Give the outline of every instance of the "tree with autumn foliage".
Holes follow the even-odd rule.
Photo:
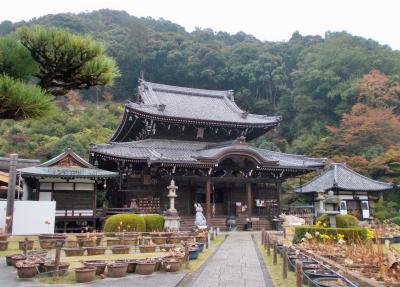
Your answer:
[[[371,158],[384,152],[392,146],[397,145],[400,141],[400,116],[394,113],[394,108],[374,108],[361,103],[356,103],[352,108],[351,112],[344,114],[339,127],[328,127],[332,135],[333,140],[332,144],[337,150],[346,154],[361,154],[368,158]]]

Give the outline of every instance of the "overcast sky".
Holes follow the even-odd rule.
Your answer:
[[[195,27],[208,28],[234,33],[241,31],[251,34],[262,40],[278,41],[283,40],[288,40],[294,31],[299,30],[301,34],[318,34],[323,35],[325,31],[341,31],[345,30],[353,34],[376,40],[383,44],[387,44],[395,49],[400,49],[400,1],[396,0],[258,0],[101,0],[2,0],[0,11],[0,20],[20,21],[42,16],[50,13],[91,11],[106,8],[127,11],[130,15],[141,16],[161,17],[184,26],[188,31],[192,31]]]

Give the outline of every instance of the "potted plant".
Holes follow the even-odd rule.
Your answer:
[[[176,245],[172,244],[163,244],[159,246],[161,252],[168,252],[174,249],[175,247],[176,249]]]
[[[137,274],[146,275],[151,275],[155,270],[156,264],[157,264],[156,260],[150,258],[146,258],[148,259],[138,261],[136,267],[136,272]]]
[[[120,243],[120,239],[118,238],[110,238],[106,240],[107,244],[107,246],[112,246],[121,244]]]
[[[318,269],[316,270],[305,270],[304,272],[305,276],[309,278],[309,286],[316,286],[313,282],[316,278],[325,277],[333,278],[338,278],[338,275],[329,270],[325,269]]]
[[[39,242],[41,248],[44,249],[48,249],[46,250],[53,249],[54,249],[56,245],[56,240],[52,239],[40,239]]]
[[[85,252],[85,249],[79,248],[63,248],[63,252],[64,251],[66,256],[68,257],[75,256],[83,256]]]
[[[129,254],[130,248],[129,246],[123,245],[115,245],[117,246],[112,246],[111,249],[112,253],[115,254]]]
[[[96,275],[100,275],[104,273],[106,265],[107,265],[105,261],[106,260],[85,260],[87,261],[82,261],[82,263],[84,266],[88,266],[95,267],[96,269]]]
[[[198,248],[200,253],[204,250],[205,244],[206,243],[196,243],[195,246],[196,247]]]
[[[107,249],[107,247],[103,246],[97,246],[93,247],[87,247],[85,248],[87,251],[88,256],[100,255],[104,255]]]
[[[134,273],[136,269],[136,267],[138,260],[134,259],[128,259],[126,260],[116,260],[115,262],[117,263],[124,262],[128,264],[127,271],[127,273]]]
[[[49,262],[45,262],[44,265],[45,272],[49,272],[50,276],[54,275],[56,272],[55,262],[53,261],[47,261]],[[65,274],[68,270],[70,265],[70,263],[66,262],[60,262],[59,264],[59,268],[58,275],[61,276]]]
[[[27,256],[26,256],[22,254],[15,254],[11,256],[11,265],[15,267],[17,262],[22,261],[27,259]]]
[[[347,282],[339,278],[325,277],[321,277],[319,278],[315,278],[313,281],[315,285],[315,286],[324,287],[349,287],[353,286],[351,285]]]
[[[93,281],[95,279],[96,271],[96,267],[92,266],[83,266],[85,267],[80,267],[75,269],[75,277],[77,282],[80,283],[84,283]]]
[[[141,253],[152,253],[156,251],[156,245],[154,244],[150,244],[146,245],[139,245],[139,249]]]
[[[167,237],[152,237],[152,242],[157,245],[159,245],[166,244],[167,240]]]
[[[117,262],[110,264],[107,265],[108,273],[108,275],[113,278],[118,278],[123,277],[126,275],[127,271],[128,263],[124,262],[120,262],[116,263]]]
[[[96,246],[96,240],[92,237],[85,237],[87,238],[82,238],[78,239],[78,245],[81,247],[92,247]]]
[[[25,260],[24,260],[16,263],[17,273],[19,278],[25,279],[28,278],[32,278],[36,276],[38,272],[37,266],[34,262]]]
[[[199,243],[206,243],[207,241],[207,237],[204,235],[198,235],[194,238],[196,238],[196,242]]]
[[[6,257],[6,262],[7,266],[13,266],[12,261],[12,256],[18,255],[20,254],[12,254],[4,256]]]
[[[196,247],[190,247],[189,250],[189,259],[192,260],[197,259],[199,255],[199,249]]]
[[[163,263],[164,267],[164,270],[167,272],[177,272],[179,270],[180,266],[180,261],[178,259],[174,258],[167,258],[169,259],[165,259]]]
[[[8,241],[0,241],[0,251],[6,251],[8,248]]]
[[[0,228],[0,241],[7,241],[9,236],[5,231],[4,229]]]
[[[76,240],[70,239],[68,239],[64,241],[64,246],[68,248],[74,248],[78,247],[78,241]]]
[[[19,243],[19,250],[23,250],[25,249],[25,245],[26,243],[26,248],[27,250],[31,250],[33,249],[34,241],[32,240],[25,240],[17,242]]]

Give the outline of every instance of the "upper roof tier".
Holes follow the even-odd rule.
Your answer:
[[[126,105],[125,114],[120,126],[110,141],[126,141],[133,140],[127,138],[126,133],[130,132],[128,119],[130,114],[138,117],[162,122],[173,123],[182,125],[187,124],[193,124],[199,126],[208,126],[245,129],[251,128],[263,130],[259,135],[276,126],[280,123],[282,117],[251,114],[239,108],[235,103],[232,91],[225,91],[198,89],[192,88],[173,86],[148,82],[141,79],[139,82],[139,103],[129,102]],[[237,137],[237,133],[231,137],[233,138]],[[248,139],[253,136],[246,135]]]
[[[296,188],[295,192],[307,193],[318,192],[323,192],[334,189],[356,191],[382,191],[391,189],[393,187],[392,184],[387,183],[374,180],[360,174],[354,171],[349,168],[343,163],[332,163],[324,173],[316,177],[310,181]]]

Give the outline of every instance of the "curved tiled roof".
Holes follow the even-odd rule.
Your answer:
[[[347,167],[344,163],[332,163],[327,170],[327,171],[308,182],[295,189],[295,192],[307,193],[325,191],[330,190],[334,188],[345,190],[364,191],[381,191],[390,189],[393,187],[390,183],[381,182],[371,179],[356,172]]]
[[[63,177],[86,178],[107,178],[114,177],[118,176],[118,173],[108,171],[97,168],[69,149],[66,150],[66,151],[47,161],[41,164],[34,166],[18,169],[19,173],[20,171],[23,176],[28,176],[37,177],[41,176],[52,177]]]
[[[109,158],[141,161],[167,163],[184,164],[199,165],[210,164],[214,165],[226,154],[239,152],[245,155],[251,155],[257,158],[260,163],[260,167],[269,166],[276,168],[301,169],[313,169],[322,167],[324,164],[324,159],[315,159],[304,156],[293,155],[284,153],[270,151],[249,146],[245,143],[238,143],[231,141],[217,144],[213,143],[189,141],[158,139],[148,139],[139,141],[94,145],[90,151]]]
[[[198,89],[182,87],[153,83],[142,80],[140,81],[139,92],[141,102],[137,103],[129,102],[126,106],[132,110],[136,111],[157,117],[198,121],[215,122],[229,124],[248,124],[260,126],[267,125],[278,125],[282,117],[272,117],[263,115],[249,114],[239,108],[234,101],[232,91],[225,91]]]

